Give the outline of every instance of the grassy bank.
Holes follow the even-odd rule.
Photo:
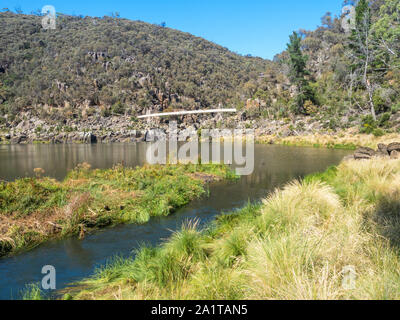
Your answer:
[[[354,150],[360,147],[369,147],[375,149],[379,143],[385,143],[387,144],[400,141],[400,134],[391,133],[381,137],[377,137],[371,134],[359,134],[352,132],[341,132],[333,135],[325,134],[318,134],[286,137],[268,136],[262,136],[257,138],[257,142],[262,143],[271,143],[291,146],[322,147],[336,149],[347,149]]]
[[[20,179],[13,182],[0,182],[0,256],[31,248],[49,239],[59,238],[72,235],[83,237],[89,231],[123,223],[145,223],[153,216],[166,216],[195,198],[200,196],[206,192],[204,187],[206,182],[226,178],[233,178],[234,174],[225,166],[207,165],[147,166],[135,169],[119,166],[106,170],[91,170],[89,165],[83,164],[70,172],[64,181],[60,182],[53,179],[40,177]],[[38,175],[42,172],[37,170]]]
[[[262,204],[248,206],[233,214],[220,216],[213,225],[205,230],[199,230],[195,222],[189,222],[158,248],[145,247],[138,251],[135,259],[115,259],[97,271],[95,275],[67,291],[67,297],[77,299],[400,299],[400,259],[399,254],[400,236],[400,160],[375,159],[370,161],[348,161],[319,175],[309,176],[301,182],[293,182],[269,196]],[[354,287],[342,286],[350,267],[356,271]]]

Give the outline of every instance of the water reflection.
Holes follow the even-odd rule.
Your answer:
[[[83,162],[87,162],[91,164],[93,168],[108,168],[114,164],[123,163],[129,166],[144,165],[147,145],[143,143],[138,144],[100,144],[88,145],[84,144],[56,145],[4,145],[0,146],[0,178],[9,181],[14,179],[33,175],[33,168],[43,168],[46,174],[57,179],[63,179],[68,171],[76,167],[76,165]]]
[[[89,162],[93,168],[109,168],[116,164],[122,163],[129,167],[141,166],[146,163],[146,152],[149,147],[147,143],[127,144],[120,144],[95,144],[91,145],[83,144],[41,145],[0,145],[0,178],[9,181],[19,178],[34,175],[34,168],[43,168],[46,175],[60,180],[64,178],[68,171],[74,169],[78,163]],[[247,177],[247,183],[260,183],[262,178],[259,174],[262,170],[265,174],[279,172],[288,178],[298,173],[324,169],[325,162],[331,160],[336,161],[349,153],[345,151],[307,148],[300,148],[277,146],[255,145],[255,151],[256,157],[254,174]],[[221,144],[221,154],[223,154],[223,144]]]

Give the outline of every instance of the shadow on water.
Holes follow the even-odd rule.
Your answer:
[[[102,265],[111,257],[117,255],[128,256],[143,243],[157,245],[170,236],[172,231],[179,229],[183,222],[192,219],[199,219],[203,225],[209,223],[218,213],[231,211],[244,206],[246,202],[260,200],[275,188],[284,184],[291,180],[312,173],[325,170],[329,166],[338,164],[349,151],[260,145],[255,145],[255,168],[252,175],[242,177],[236,182],[220,182],[210,185],[210,196],[195,200],[169,217],[154,218],[144,225],[125,225],[107,229],[88,235],[83,241],[73,238],[49,242],[31,251],[12,257],[0,259],[0,299],[19,298],[20,291],[29,283],[39,283],[43,276],[40,271],[44,265],[53,265],[56,269],[57,290],[69,284],[92,274],[96,266]],[[33,168],[42,167],[46,174],[62,180],[68,171],[79,163],[88,162],[95,168],[108,168],[122,161],[127,166],[142,165],[145,161],[146,144],[112,144],[108,145],[66,145],[0,146],[0,178],[9,180],[33,174]]]

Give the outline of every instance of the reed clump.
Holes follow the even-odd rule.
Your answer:
[[[84,237],[86,232],[122,223],[146,223],[152,216],[167,216],[193,199],[202,195],[206,192],[206,183],[214,180],[235,178],[234,174],[228,167],[221,165],[185,165],[147,166],[140,168],[128,168],[118,165],[111,169],[101,170],[92,170],[88,164],[81,164],[69,173],[65,180],[60,182],[37,174],[35,178],[26,178],[17,180],[13,182],[0,182],[0,256],[31,248],[51,238],[57,238],[74,235]]]

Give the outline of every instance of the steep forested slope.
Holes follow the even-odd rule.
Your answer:
[[[208,107],[235,103],[240,97],[240,88],[251,79],[257,79],[260,73],[269,62],[259,58],[244,57],[231,52],[227,49],[205,40],[189,34],[152,24],[108,17],[98,18],[58,15],[56,30],[44,30],[41,24],[41,17],[32,15],[14,14],[10,12],[0,13],[0,105],[2,114],[15,115],[26,107],[50,106],[76,108],[83,104],[104,107],[103,113],[123,113],[150,107],[160,110],[168,108],[185,108]]]
[[[182,117],[183,127],[189,123],[198,127],[242,126],[259,129],[258,135],[278,134],[294,135],[342,129],[361,125],[360,132],[381,135],[388,131],[400,131],[400,0],[346,0],[344,4],[353,6],[353,16],[347,15],[335,16],[329,13],[322,17],[321,26],[314,30],[299,30],[288,39],[288,49],[279,54],[271,61],[236,54],[213,43],[186,33],[156,25],[112,17],[96,18],[58,15],[56,30],[45,30],[41,24],[41,16],[0,12],[0,129],[10,137],[17,135],[16,141],[51,140],[52,134],[91,131],[106,137],[106,131],[123,131],[120,135],[129,137],[129,129],[148,129],[148,124],[136,121],[135,115],[149,112],[217,107],[237,107],[240,113],[228,119],[212,117]],[[342,3],[338,0],[338,12]]]

